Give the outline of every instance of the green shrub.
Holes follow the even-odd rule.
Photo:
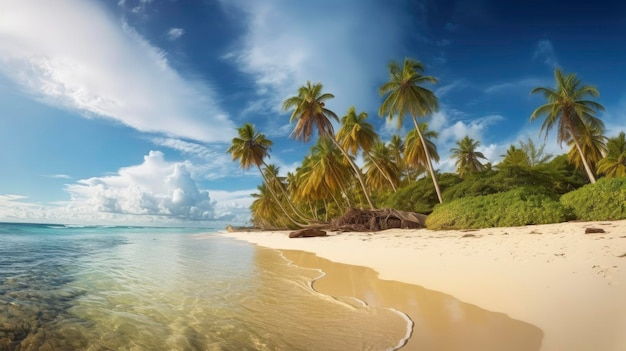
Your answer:
[[[433,183],[432,178],[428,177],[424,177],[398,189],[396,193],[389,193],[377,203],[379,208],[393,208],[399,210],[409,211],[426,214],[432,212],[434,206],[439,203],[438,198]],[[444,173],[437,176],[439,186],[442,190],[461,181],[457,175],[449,173]]]
[[[576,190],[563,195],[560,200],[563,205],[570,208],[576,218],[582,220],[594,221],[626,219],[626,177],[620,178],[603,178],[599,180],[594,184],[588,184]]]
[[[426,226],[431,229],[473,229],[494,227],[519,226],[533,224],[541,224],[562,222],[567,220],[567,208],[550,196],[539,192],[535,189],[527,188],[519,188],[501,193],[456,199],[450,202],[437,205],[426,221]]]

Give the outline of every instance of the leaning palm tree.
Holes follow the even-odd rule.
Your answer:
[[[619,136],[608,139],[607,146],[608,151],[606,157],[601,160],[598,164],[598,172],[604,174],[608,177],[626,177],[626,136],[624,132],[620,132]]]
[[[439,162],[440,158],[435,143],[432,141],[438,137],[438,133],[428,129],[428,123],[420,123],[418,130],[412,130],[407,133],[404,148],[403,159],[408,173],[412,170],[416,170],[418,175],[428,168],[428,162],[427,153],[434,162]]]
[[[584,130],[581,134],[579,143],[583,154],[586,156],[587,163],[594,177],[596,174],[597,163],[607,154],[607,148],[606,144],[607,138],[603,135],[604,131],[600,129],[591,127]],[[573,141],[569,141],[568,145],[570,149],[567,155],[568,157],[568,161],[578,169],[584,171],[584,165],[581,157]]]
[[[429,83],[436,83],[437,79],[431,76],[423,76],[424,68],[421,62],[409,58],[405,58],[402,68],[395,60],[389,64],[390,80],[382,85],[379,89],[380,94],[386,97],[379,110],[379,115],[388,117],[391,120],[395,114],[398,120],[398,127],[402,126],[403,118],[406,114],[410,114],[419,137],[423,139],[416,117],[424,117],[438,110],[438,100],[432,91],[422,86],[422,84]],[[432,164],[430,154],[426,147],[426,143],[422,143],[427,164],[440,204],[443,200]]]
[[[282,107],[284,111],[294,109],[290,118],[290,122],[298,121],[297,122],[290,136],[307,143],[313,132],[314,128],[317,128],[319,137],[328,137],[333,143],[342,153],[352,168],[360,184],[370,208],[375,208],[369,196],[359,169],[349,155],[335,139],[334,130],[331,119],[339,120],[336,114],[325,107],[325,101],[334,97],[334,95],[327,93],[322,93],[323,84],[319,83],[313,84],[307,81],[306,85],[299,87],[297,95],[286,99],[283,103]]]
[[[449,150],[452,153],[451,157],[456,159],[457,174],[461,177],[469,173],[477,173],[484,170],[484,166],[480,161],[480,159],[487,159],[482,152],[477,151],[480,142],[469,137],[470,136],[466,136],[455,144],[458,146]]]
[[[270,184],[263,171],[260,166],[265,164],[264,158],[268,156],[268,152],[272,144],[271,140],[265,138],[265,135],[256,131],[253,125],[249,123],[245,123],[242,127],[238,128],[237,131],[239,136],[232,139],[232,144],[226,151],[232,155],[232,161],[239,161],[242,169],[246,170],[255,165],[264,179],[265,184]],[[267,188],[278,205],[285,214],[293,223],[299,226],[305,225],[294,220],[289,213],[284,207],[279,198],[274,191],[272,186],[268,186]]]
[[[400,169],[397,164],[393,159],[390,148],[383,142],[377,141],[366,155],[364,169],[366,169],[366,184],[371,188],[380,190],[385,189],[387,184],[389,184],[394,192],[397,192],[397,187],[400,182]]]
[[[540,93],[549,101],[545,104],[540,106],[530,115],[531,122],[544,114],[546,116],[541,128],[547,134],[553,127],[557,126],[557,140],[560,145],[564,142],[573,142],[581,158],[584,168],[591,183],[595,183],[596,179],[587,160],[587,156],[584,152],[581,141],[588,129],[604,130],[604,123],[595,116],[596,112],[605,110],[602,105],[588,98],[599,98],[599,92],[595,86],[581,85],[581,81],[574,73],[565,75],[560,69],[556,68],[554,72],[556,83],[556,88],[538,87],[532,90],[530,94]]]

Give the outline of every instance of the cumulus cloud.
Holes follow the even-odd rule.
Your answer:
[[[270,102],[271,108],[278,109],[283,99],[296,93],[298,87],[308,81],[323,83],[325,91],[336,95],[327,105],[340,116],[352,105],[356,105],[357,109],[371,111],[377,109],[380,99],[377,93],[378,84],[387,78],[387,65],[390,59],[403,60],[397,41],[402,37],[398,23],[403,21],[403,15],[392,6],[374,7],[371,1],[359,1],[358,6],[351,2],[325,1],[305,4],[300,2],[235,0],[221,3],[228,9],[235,8],[244,20],[247,31],[236,48],[225,57],[233,58],[239,62],[242,71],[254,77],[259,95]]]
[[[215,219],[215,201],[210,198],[208,191],[199,190],[195,181],[182,163],[172,163],[165,160],[162,152],[152,150],[145,158],[142,164],[121,169],[118,174],[81,180],[74,184],[67,185],[66,190],[71,196],[71,208],[86,208],[96,212],[102,212],[137,215],[149,215],[168,216],[191,220],[206,220]]]
[[[533,60],[541,60],[546,64],[552,67],[557,66],[558,64],[555,51],[553,45],[550,40],[539,40],[533,54]]]
[[[176,40],[180,38],[185,32],[183,28],[172,28],[167,32],[167,36],[169,40]]]
[[[3,15],[0,24],[0,73],[15,81],[28,93],[49,104],[80,112],[88,117],[99,116],[113,119],[141,131],[161,133],[203,141],[228,141],[233,134],[234,125],[216,103],[214,90],[205,83],[195,82],[184,78],[169,66],[166,53],[152,45],[129,26],[115,19],[98,3],[79,0],[65,0],[45,1],[24,0],[0,3],[0,11]],[[146,6],[151,1],[141,0],[138,6]]]

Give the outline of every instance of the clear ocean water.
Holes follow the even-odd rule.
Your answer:
[[[392,309],[370,306],[351,298],[337,298],[316,292],[310,283],[321,275],[320,270],[301,268],[289,263],[281,253],[211,234],[211,229],[81,226],[0,223],[0,350],[386,350],[399,348],[406,341],[408,324],[406,316]]]

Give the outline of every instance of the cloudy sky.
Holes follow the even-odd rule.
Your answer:
[[[381,98],[376,90],[388,78],[387,63],[413,57],[425,63],[426,73],[440,79],[432,88],[440,100],[440,111],[428,118],[431,128],[440,132],[436,143],[443,161],[436,166],[442,171],[452,171],[454,162],[447,157],[455,142],[467,135],[482,142],[480,149],[495,163],[510,145],[531,137],[543,143],[537,132],[541,122],[529,123],[530,113],[543,102],[540,96],[530,96],[532,87],[553,85],[554,67],[576,73],[585,83],[597,86],[607,112],[601,113],[610,137],[625,129],[626,81],[626,3],[618,1],[569,1],[567,6],[543,1],[460,0],[420,0],[398,1],[372,0],[269,0],[261,1],[239,0],[0,0],[0,221],[109,224],[196,225],[246,224],[252,194],[261,180],[255,170],[241,171],[225,151],[238,127],[249,121],[274,142],[269,162],[278,165],[283,173],[294,169],[311,146],[290,139],[289,114],[280,110],[280,103],[306,81],[323,82],[325,90],[336,96],[326,105],[342,117],[351,105],[366,113],[385,141],[393,134],[407,132],[377,116]],[[546,147],[554,154],[564,153],[549,135]]]

